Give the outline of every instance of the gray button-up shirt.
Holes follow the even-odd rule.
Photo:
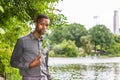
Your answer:
[[[43,49],[44,48],[40,47],[39,43],[42,44],[42,41],[40,41],[36,38],[35,37],[32,32],[31,34],[30,32],[30,34],[17,40],[17,42],[14,48],[13,54],[12,55],[11,60],[10,62],[12,67],[15,67],[20,69],[20,72],[22,76],[42,76],[46,75],[47,77],[48,73],[48,64],[47,66],[48,62],[48,49],[46,48]],[[41,62],[40,66],[38,66],[33,68],[29,68],[29,64],[33,61],[33,59],[37,56],[40,55],[41,55],[42,64]],[[38,53],[41,51],[39,51],[41,48],[42,50],[40,54]]]

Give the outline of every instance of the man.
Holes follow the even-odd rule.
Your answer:
[[[48,16],[44,15],[41,14],[40,16],[39,14],[36,20],[35,25],[36,26],[35,30],[28,35],[18,39],[13,51],[13,53],[11,57],[11,61],[10,62],[11,66],[19,69],[22,76],[22,80],[49,80],[48,67],[48,50],[47,48],[43,48],[42,46],[42,42],[44,42],[43,38],[42,40],[42,35],[44,35],[48,29],[49,24],[50,22],[50,18],[49,20]]]

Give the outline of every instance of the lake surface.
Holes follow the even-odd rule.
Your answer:
[[[49,61],[49,66],[50,72],[52,79],[53,80],[120,80],[120,59],[119,57],[113,58],[101,58],[92,57],[88,58],[50,58]]]

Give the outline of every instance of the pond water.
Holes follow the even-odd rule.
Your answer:
[[[50,64],[49,68],[52,79],[53,80],[120,80],[120,60],[119,58],[103,59],[91,59],[85,58],[87,59],[76,58],[78,59],[74,58],[53,58],[55,59],[50,59],[49,65]],[[50,61],[54,60],[53,61],[53,62]]]

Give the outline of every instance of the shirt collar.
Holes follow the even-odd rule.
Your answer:
[[[34,35],[32,31],[30,34],[30,38],[33,39],[34,39],[38,40]],[[40,41],[43,41],[43,37],[42,37]]]
[[[29,34],[31,39],[37,39],[34,35],[32,31],[30,34]]]

